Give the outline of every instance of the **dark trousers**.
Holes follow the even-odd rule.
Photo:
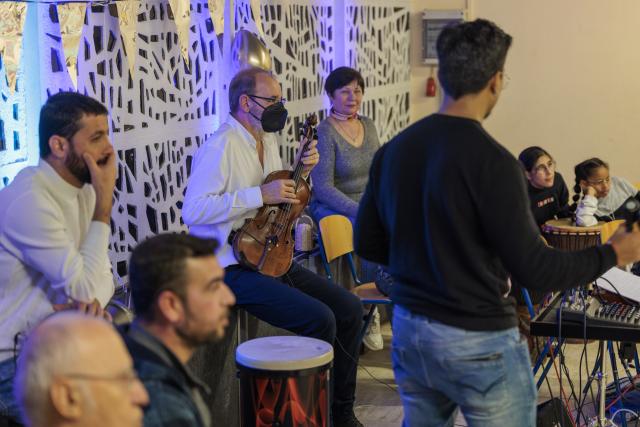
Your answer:
[[[249,270],[238,265],[228,266],[225,270],[225,281],[235,294],[238,306],[244,309],[254,316],[274,326],[288,330],[299,335],[323,340],[331,344],[334,348],[333,386],[334,390],[332,408],[335,417],[352,411],[355,398],[357,363],[359,352],[358,334],[361,329],[363,309],[359,299],[345,289],[294,263],[289,271],[279,278],[274,278]]]

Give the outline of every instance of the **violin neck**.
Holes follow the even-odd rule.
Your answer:
[[[301,148],[301,154],[295,165],[292,178],[297,186],[302,176],[304,165],[302,162],[302,157],[308,146],[310,141],[307,139]]]

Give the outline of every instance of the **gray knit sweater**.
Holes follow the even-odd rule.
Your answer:
[[[312,210],[317,211],[319,207],[323,210],[329,210],[352,218],[356,216],[359,201],[362,196],[368,180],[369,169],[374,155],[380,145],[375,126],[372,120],[366,117],[360,117],[364,128],[364,141],[360,147],[354,147],[342,137],[328,120],[323,120],[318,127],[318,143],[317,147],[320,155],[320,162],[311,172],[313,187]]]

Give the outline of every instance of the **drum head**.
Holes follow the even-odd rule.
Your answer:
[[[547,221],[542,227],[544,231],[549,233],[554,231],[568,233],[568,232],[577,233],[589,233],[600,232],[602,222],[595,226],[584,227],[578,226],[569,218],[562,218],[564,219],[551,220]]]
[[[254,339],[241,344],[236,351],[236,360],[238,364],[249,368],[276,371],[286,371],[308,369],[326,365],[333,360],[333,347],[324,341],[314,338],[294,336],[275,336]]]

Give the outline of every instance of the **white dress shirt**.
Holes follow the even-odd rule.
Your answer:
[[[222,267],[238,263],[227,240],[231,231],[240,228],[248,218],[253,218],[263,203],[260,186],[269,173],[283,168],[277,141],[274,134],[265,133],[263,143],[264,171],[259,160],[255,138],[230,114],[227,120],[195,153],[182,211],[183,220],[190,229],[190,233],[200,237],[217,239],[221,246],[216,255]]]
[[[92,220],[95,204],[95,193],[91,184],[77,188],[64,181],[46,161],[41,160],[39,165],[21,170],[10,185],[0,191],[0,361],[10,358],[14,354],[5,350],[13,348],[15,334],[26,333],[42,319],[53,312],[53,304],[63,304],[74,300],[88,302],[97,299],[104,308],[113,294],[114,286],[108,254],[109,226],[102,222]]]

